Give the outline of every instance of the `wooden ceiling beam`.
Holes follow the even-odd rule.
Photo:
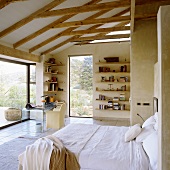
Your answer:
[[[116,40],[118,41],[113,41],[103,42],[99,42],[91,43],[91,40],[89,43],[89,41],[82,43],[84,44],[78,43],[74,45],[81,45],[79,46],[84,45],[91,44],[89,45],[96,44],[104,44],[108,43],[106,44],[111,43],[117,43],[130,42],[130,40],[126,40],[124,41]]]
[[[130,21],[131,28],[131,32],[132,34],[134,30],[134,26],[135,14],[135,0],[131,0],[131,23]]]
[[[105,28],[92,29],[82,30],[67,32],[63,33],[62,36],[77,35],[91,34],[96,33],[106,33],[116,31],[121,31],[130,30],[130,26],[122,26],[120,27]]]
[[[71,32],[75,29],[79,27],[78,26],[76,27],[72,27],[68,28],[65,30],[51,37],[44,41],[29,49],[29,51],[30,53],[42,47],[43,46],[44,46],[49,43],[55,40],[60,37],[64,34],[67,34]],[[99,12],[98,12],[95,14],[94,14],[86,19],[89,19],[87,20],[93,19],[102,15],[105,14],[105,13],[111,11],[109,10],[104,10]]]
[[[23,51],[11,48],[12,47],[8,47],[0,44],[0,54],[13,57],[20,59],[26,60],[34,62],[40,62],[40,56],[28,53],[28,52]]]
[[[67,0],[55,0],[53,1],[47,5],[37,11],[33,13],[27,17],[19,21],[11,26],[0,32],[0,38],[1,38],[12,32],[26,24],[33,20],[36,16],[55,7],[64,2],[65,1]]]
[[[26,1],[24,0],[1,0],[0,3],[0,9],[4,8],[5,7],[11,3],[18,1]]]
[[[53,22],[50,24],[48,24],[48,25],[33,33],[24,38],[13,44],[13,47],[16,48],[33,39],[42,34],[50,29],[54,26],[67,20],[76,15],[74,14],[70,15],[66,15]],[[102,0],[91,0],[91,1],[85,4],[85,5],[89,5],[100,2]]]
[[[126,21],[130,21],[131,17],[130,19],[130,16],[115,16],[117,17],[103,18],[95,19],[85,20],[77,21],[67,22],[61,23],[55,26],[54,28],[57,28],[70,27],[80,26],[94,24],[102,24],[116,22]]]
[[[98,36],[92,36],[84,37],[74,38],[70,41],[73,42],[77,42],[90,41],[97,40],[110,39],[114,39],[125,38],[129,38],[130,36],[130,34],[118,34],[116,35],[112,35]]]
[[[51,52],[64,45],[70,42],[75,38],[79,38],[81,36],[77,35],[79,36],[75,36],[71,37],[63,42],[54,46],[47,50],[41,53],[43,54],[47,54]],[[113,17],[116,16],[122,15],[126,13],[131,9],[128,8],[114,15]],[[90,30],[95,29],[101,26],[102,26],[102,24],[99,24],[95,25],[91,27],[88,29],[86,30]],[[97,17],[97,16],[93,15],[93,16],[87,18],[87,20],[92,19],[93,19],[94,16]]]
[[[49,17],[61,15],[76,14],[86,12],[93,11],[104,10],[117,8],[124,7],[129,7],[130,5],[130,0],[120,0],[122,1],[117,1],[104,3],[96,4],[87,6],[83,6],[68,8],[61,9],[55,10],[47,11],[37,16],[42,18],[45,17]]]

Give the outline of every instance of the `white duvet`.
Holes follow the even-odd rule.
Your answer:
[[[53,134],[53,135],[57,137],[62,141],[66,148],[75,153],[80,164],[82,170],[149,170],[149,162],[147,157],[140,143],[137,143],[134,141],[126,143],[124,141],[124,136],[129,127],[104,126],[87,124],[71,124],[69,125]]]

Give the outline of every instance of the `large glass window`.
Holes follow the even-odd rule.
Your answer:
[[[3,107],[12,107],[22,109],[25,105],[27,101],[27,66],[18,64],[4,62],[0,61],[0,106]]]
[[[1,127],[15,122],[19,120],[12,121],[14,120],[9,120],[5,118],[5,110],[10,109],[8,108],[13,108],[22,110],[25,107],[26,103],[30,102],[35,103],[36,98],[35,95],[36,84],[34,83],[36,82],[35,73],[36,66],[25,63],[14,62],[6,60],[0,60],[0,127]],[[22,118],[26,119],[29,117],[23,115]]]
[[[83,117],[92,117],[93,111],[92,99],[93,97],[93,87],[92,83],[93,77],[93,60],[92,56],[71,56],[70,59],[70,116]]]

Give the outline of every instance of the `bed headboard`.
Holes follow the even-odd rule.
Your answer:
[[[155,114],[155,112],[158,112],[158,98],[154,97],[153,98],[153,114]]]

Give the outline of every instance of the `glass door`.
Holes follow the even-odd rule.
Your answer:
[[[93,81],[92,83],[93,77],[93,57],[90,55],[86,56],[70,56],[70,116],[73,117],[92,117],[93,113],[93,107],[92,103],[93,95]]]

